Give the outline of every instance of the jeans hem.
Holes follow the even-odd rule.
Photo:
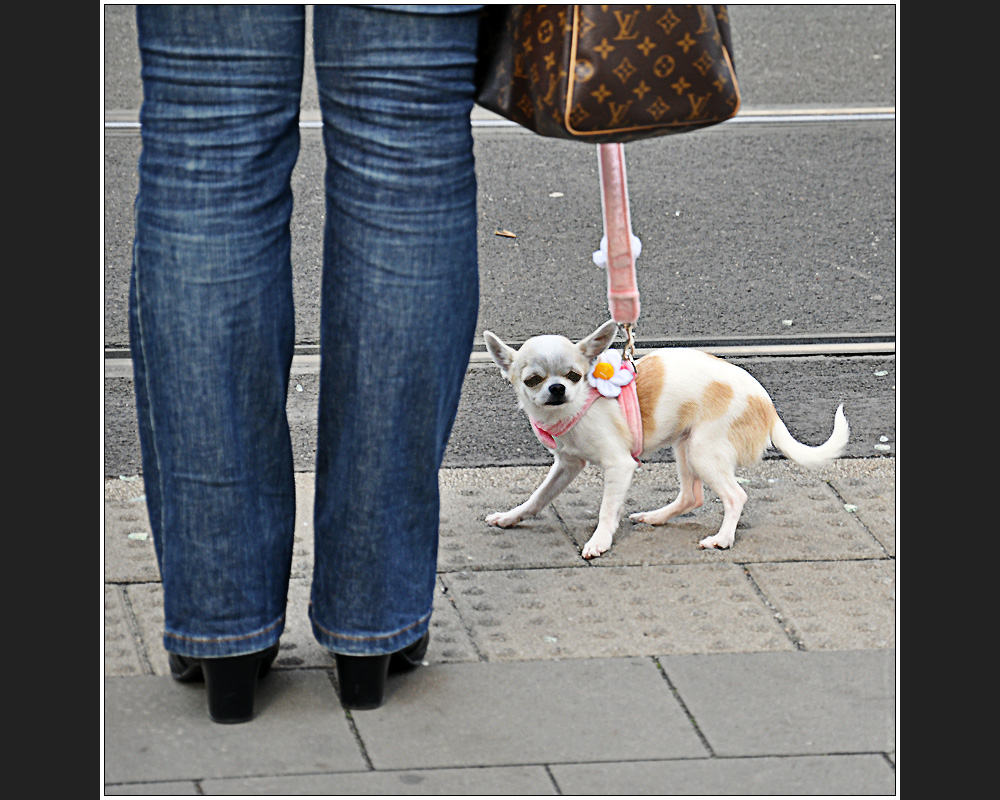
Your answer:
[[[407,647],[422,638],[427,633],[432,612],[428,613],[412,625],[388,634],[372,634],[368,635],[342,634],[331,631],[318,624],[315,620],[311,620],[314,635],[317,641],[332,654],[371,656],[394,653]]]
[[[164,647],[168,652],[192,658],[205,658],[238,656],[257,652],[267,649],[278,642],[284,629],[285,617],[283,616],[273,623],[258,631],[244,635],[220,636],[214,637],[188,636],[167,631],[163,638]]]

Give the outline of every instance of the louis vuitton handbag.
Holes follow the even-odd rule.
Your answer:
[[[737,113],[741,99],[734,66],[727,5],[501,5],[484,7],[481,23],[477,76],[478,104],[541,135],[598,144],[619,143],[696,130],[725,121]]]

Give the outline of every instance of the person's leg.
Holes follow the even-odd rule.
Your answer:
[[[298,116],[304,48],[304,9],[300,6],[139,5],[137,17],[144,94],[130,313],[130,321],[144,481],[164,593],[166,650],[189,658],[214,658],[261,652],[276,644],[283,628],[294,526],[294,483],[285,402],[294,339],[290,256],[291,174],[299,148]]]
[[[418,642],[427,632],[434,594],[439,518],[438,472],[455,415],[473,341],[478,311],[476,188],[470,125],[478,18],[476,11],[440,14],[317,5],[315,12],[315,53],[327,153],[327,207],[323,294],[320,410],[315,513],[315,563],[310,613],[316,639],[334,653],[357,656],[391,654]]]

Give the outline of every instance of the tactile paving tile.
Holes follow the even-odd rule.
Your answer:
[[[130,582],[141,583],[160,579],[146,505],[142,478],[133,480],[109,479],[105,481],[105,581],[110,582]],[[314,490],[314,476],[298,473],[296,477],[296,513],[292,568],[292,577],[308,577],[311,573],[314,549],[312,517]]]
[[[314,533],[313,518],[315,491],[315,478],[314,474],[295,473],[296,493],[296,514],[291,575],[292,579],[303,578],[311,579],[314,556]]]
[[[544,478],[547,468],[505,468],[500,474],[504,483],[498,486],[494,482],[495,471],[446,470],[441,473],[441,503],[438,571],[443,572],[480,568],[495,568],[512,569],[541,566],[568,566],[582,564],[579,555],[551,506],[538,515],[509,528],[490,526],[485,521],[486,516],[495,512],[508,510],[526,500]]]
[[[335,660],[326,649],[316,641],[308,615],[311,580],[293,579],[290,583],[285,629],[281,637],[279,654],[275,664],[275,668],[332,668]],[[470,661],[478,661],[478,655],[458,615],[447,596],[443,586],[439,585],[435,598],[430,630],[431,638],[425,662],[431,664]]]
[[[279,653],[274,663],[275,668],[330,668],[333,664],[332,656],[313,638],[307,614],[309,594],[309,581],[294,579],[290,582],[285,631],[281,637]],[[146,654],[155,675],[170,675],[167,656],[162,643],[164,621],[162,585],[158,584],[130,585],[128,592],[137,621],[142,642],[145,646]]]
[[[737,564],[716,564],[701,566],[612,567],[601,569],[543,569],[496,572],[490,571],[454,573],[442,576],[465,624],[470,628],[478,650],[489,660],[516,660],[637,656],[673,653],[747,652],[791,649],[793,645]]]
[[[122,588],[117,586],[104,585],[104,673],[105,677],[142,675],[144,672],[142,662],[135,644],[122,594]]]
[[[722,504],[712,490],[704,488],[704,506],[659,526],[630,522],[628,514],[656,509],[673,501],[679,488],[674,464],[644,464],[635,474],[611,551],[592,563],[599,565],[782,561],[883,558],[883,551],[825,481],[823,473],[811,473],[786,463],[766,466],[764,462],[736,476],[749,496],[737,528],[734,546],[727,550],[701,550],[698,541],[717,532],[723,520]],[[590,467],[553,503],[572,536],[581,546],[592,534],[600,507],[603,477],[600,471]]]
[[[279,653],[274,665],[275,669],[332,668],[335,662],[330,653],[314,639],[308,613],[311,581],[303,579],[291,579],[289,588],[285,628],[280,640]],[[431,640],[426,660],[429,664],[469,661],[477,661],[479,657],[458,615],[441,585],[436,598],[431,624]],[[144,645],[147,657],[156,675],[169,675],[167,656],[162,644],[164,618],[162,604],[162,586],[158,583],[128,586],[128,592],[139,630],[140,644]],[[106,674],[142,674],[141,663],[138,673],[123,671],[130,668],[125,664],[119,664],[120,656],[109,662],[106,648],[106,672],[110,668],[115,671]],[[130,633],[123,626],[122,634]]]
[[[167,654],[163,645],[164,620],[162,584],[158,583],[149,583],[145,584],[135,584],[127,587],[128,596],[138,628],[136,645],[144,651],[146,659],[155,675],[168,676],[170,673]]]
[[[151,538],[141,539],[118,535],[123,531],[149,529],[141,481],[108,480],[106,484],[105,500],[106,516],[111,522],[106,527],[106,537],[116,549],[106,554],[107,580],[129,581],[125,587],[106,586],[105,639],[105,671],[107,675],[133,675],[148,671],[138,653],[143,648],[154,675],[169,675],[169,666],[162,642],[164,620],[162,591]],[[275,668],[329,668],[333,666],[332,656],[313,638],[308,609],[314,550],[312,516],[314,492],[314,475],[296,474],[296,509],[295,538],[285,627]],[[478,655],[452,604],[441,585],[431,624],[432,641],[427,658],[428,664],[478,660]],[[122,593],[127,591],[139,633],[135,638],[127,622]]]
[[[104,580],[109,583],[159,581],[159,574],[145,500],[144,487],[141,479],[129,480],[109,479],[105,481],[104,514]]]
[[[896,533],[896,500],[894,459],[862,460],[845,460],[838,463],[838,474],[832,478],[831,483],[847,504],[852,506],[858,519],[884,547],[890,556],[895,556]]]
[[[286,611],[285,627],[279,642],[279,652],[274,668],[333,668],[334,660],[329,651],[317,642],[313,635],[311,623],[308,617],[311,586],[311,575],[306,578],[294,578],[290,581]]]
[[[469,633],[466,629],[459,614],[451,600],[449,590],[439,578],[430,629],[431,637],[426,659],[428,663],[434,664],[478,661],[479,657]]]
[[[810,650],[858,650],[895,648],[895,561],[887,559],[880,561],[796,563],[749,565],[750,574],[797,638]]]

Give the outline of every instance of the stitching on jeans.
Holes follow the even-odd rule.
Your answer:
[[[191,637],[174,634],[165,630],[165,636],[177,641],[198,642],[228,642],[249,640],[264,635],[273,630],[285,621],[284,614],[282,617],[271,625],[254,633],[243,636],[221,637],[223,638],[211,637]]]
[[[428,613],[412,625],[390,634],[382,636],[366,637],[349,636],[336,633],[325,628],[314,620],[313,623],[317,628],[325,634],[331,637],[342,640],[362,642],[369,641],[379,641],[393,638],[417,627],[429,620],[432,614]]]
[[[143,332],[142,290],[141,283],[142,269],[139,263],[140,244],[138,240],[138,224],[132,250],[132,273],[134,280],[134,295],[135,316],[142,362],[142,381],[145,387],[146,401],[146,410],[149,428],[149,443],[152,450],[152,457],[156,467],[156,481],[160,502],[158,526],[161,540],[160,546],[162,552],[162,540],[165,529],[164,471],[157,439],[157,430],[153,406],[153,393],[151,389],[152,378],[148,368],[147,349],[147,338]],[[134,216],[138,219],[140,212],[141,195],[137,195],[134,212]],[[146,476],[142,476],[145,484]]]

